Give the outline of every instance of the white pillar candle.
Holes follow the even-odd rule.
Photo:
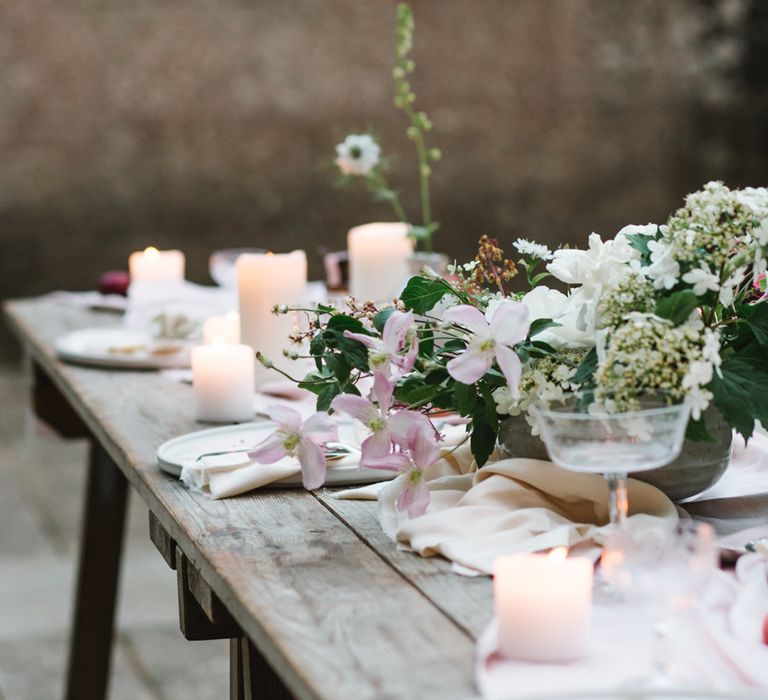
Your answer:
[[[180,250],[171,250],[161,251],[153,247],[148,247],[144,251],[134,252],[129,256],[129,268],[131,281],[137,281],[174,282],[183,280],[185,272],[185,256]]]
[[[294,316],[290,314],[273,315],[272,310],[277,305],[296,305],[306,298],[307,276],[307,261],[305,251],[298,250],[285,254],[243,254],[236,260],[242,341],[267,357],[278,367],[288,369],[290,361],[283,357],[283,350],[290,347],[289,336],[294,332]],[[259,378],[264,379],[264,373],[259,372]]]
[[[494,591],[495,607],[498,624],[498,650],[504,656],[530,661],[549,662],[571,661],[582,657],[586,647],[591,609],[593,570],[592,563],[586,558],[565,558],[566,548],[560,548],[547,555],[507,555],[496,558],[494,569]]]
[[[216,338],[212,344],[199,346],[192,349],[191,356],[196,419],[200,421],[222,423],[244,422],[254,419],[254,357],[252,348],[247,345],[225,343],[222,338]]]
[[[213,343],[214,339],[218,337],[223,339],[225,343],[234,344],[240,344],[240,317],[238,312],[234,311],[230,311],[223,315],[210,317],[205,320],[203,326],[203,343],[208,344]]]
[[[371,223],[350,229],[348,236],[350,295],[359,300],[372,300],[376,301],[389,300],[401,291],[401,286],[409,273],[408,262],[413,253],[413,242],[408,236],[408,225],[404,223]]]

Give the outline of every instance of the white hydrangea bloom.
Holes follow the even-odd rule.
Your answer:
[[[715,292],[719,290],[719,280],[717,275],[712,272],[709,268],[702,264],[701,267],[692,269],[683,275],[682,280],[692,286],[692,291],[698,296],[704,295],[707,291],[711,291]]]
[[[747,271],[746,267],[736,269],[731,276],[724,282],[719,295],[720,302],[725,306],[730,306],[734,303],[738,289],[746,277]]]
[[[521,255],[545,261],[553,259],[553,252],[545,245],[541,244],[525,239],[519,238],[512,244]]]
[[[648,247],[651,254],[651,265],[646,268],[646,275],[653,280],[655,289],[671,289],[678,283],[680,276],[680,264],[675,260],[672,247],[662,240],[658,241],[652,241],[648,242]]]
[[[347,136],[344,142],[336,146],[337,158],[335,162],[344,175],[366,175],[379,163],[380,153],[380,147],[370,134],[352,134]]]

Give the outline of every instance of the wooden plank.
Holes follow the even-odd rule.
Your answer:
[[[67,439],[80,438],[88,438],[90,434],[84,423],[64,397],[56,386],[37,364],[33,362],[32,371],[33,375],[32,384],[32,406],[37,417],[48,425],[60,436]]]
[[[176,543],[169,535],[153,512],[149,510],[149,527],[150,539],[156,547],[170,568],[176,570]]]
[[[198,578],[197,588],[202,587],[201,578],[189,562],[180,549],[176,548],[176,563],[178,596],[179,618],[181,632],[187,640],[194,641],[240,638],[243,632],[225,610],[219,610],[218,620],[214,621],[211,615],[204,609],[195,595],[190,584],[190,573]]]
[[[93,324],[96,315],[59,306],[46,299],[7,303],[5,309],[18,336],[115,460],[173,540],[179,546],[291,692],[298,698],[463,698],[473,695],[473,638],[431,602],[428,596],[312,495],[299,490],[267,491],[219,502],[190,493],[154,467],[154,451],[163,441],[196,428],[192,415],[191,387],[170,382],[155,373],[105,371],[61,364],[54,358],[50,343],[59,333]]]
[[[127,484],[124,476],[98,442],[93,442],[91,450],[82,532],[74,617],[69,660],[66,696],[67,700],[104,700],[108,685],[115,609],[127,496]]]
[[[474,637],[478,637],[493,616],[493,600],[492,579],[486,576],[470,577],[459,576],[451,571],[451,564],[441,557],[423,558],[413,553],[398,550],[380,527],[376,513],[376,503],[369,501],[340,500],[333,498],[329,489],[316,493],[319,500],[340,518],[381,557],[391,565],[461,628]]]

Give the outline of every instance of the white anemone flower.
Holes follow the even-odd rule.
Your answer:
[[[344,142],[336,146],[337,158],[335,162],[344,175],[352,175],[363,176],[368,174],[379,163],[380,155],[380,148],[372,136],[368,134],[352,134],[347,136]]]

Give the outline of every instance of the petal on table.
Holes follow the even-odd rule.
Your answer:
[[[409,517],[414,518],[423,515],[427,510],[430,500],[430,492],[428,487],[424,481],[422,479],[417,483],[411,483],[409,480],[405,489],[396,500],[396,508],[401,511],[406,511]]]
[[[385,456],[373,457],[365,460],[361,460],[360,467],[368,469],[378,469],[396,472],[403,472],[408,470],[412,465],[410,459],[402,452],[391,453]]]
[[[373,433],[361,444],[361,463],[371,458],[376,458],[385,456],[391,452],[391,436],[388,429],[383,429]]]
[[[248,453],[248,457],[252,460],[259,463],[266,464],[274,463],[287,456],[288,452],[284,445],[285,441],[288,436],[284,430],[279,429],[266,438]]]
[[[293,432],[300,432],[302,424],[302,418],[299,412],[287,406],[274,404],[266,407],[265,412],[272,421],[277,424],[288,429]]]
[[[297,454],[301,467],[303,484],[306,489],[316,489],[323,485],[325,481],[327,468],[324,452],[317,444],[306,438],[300,441]]]

